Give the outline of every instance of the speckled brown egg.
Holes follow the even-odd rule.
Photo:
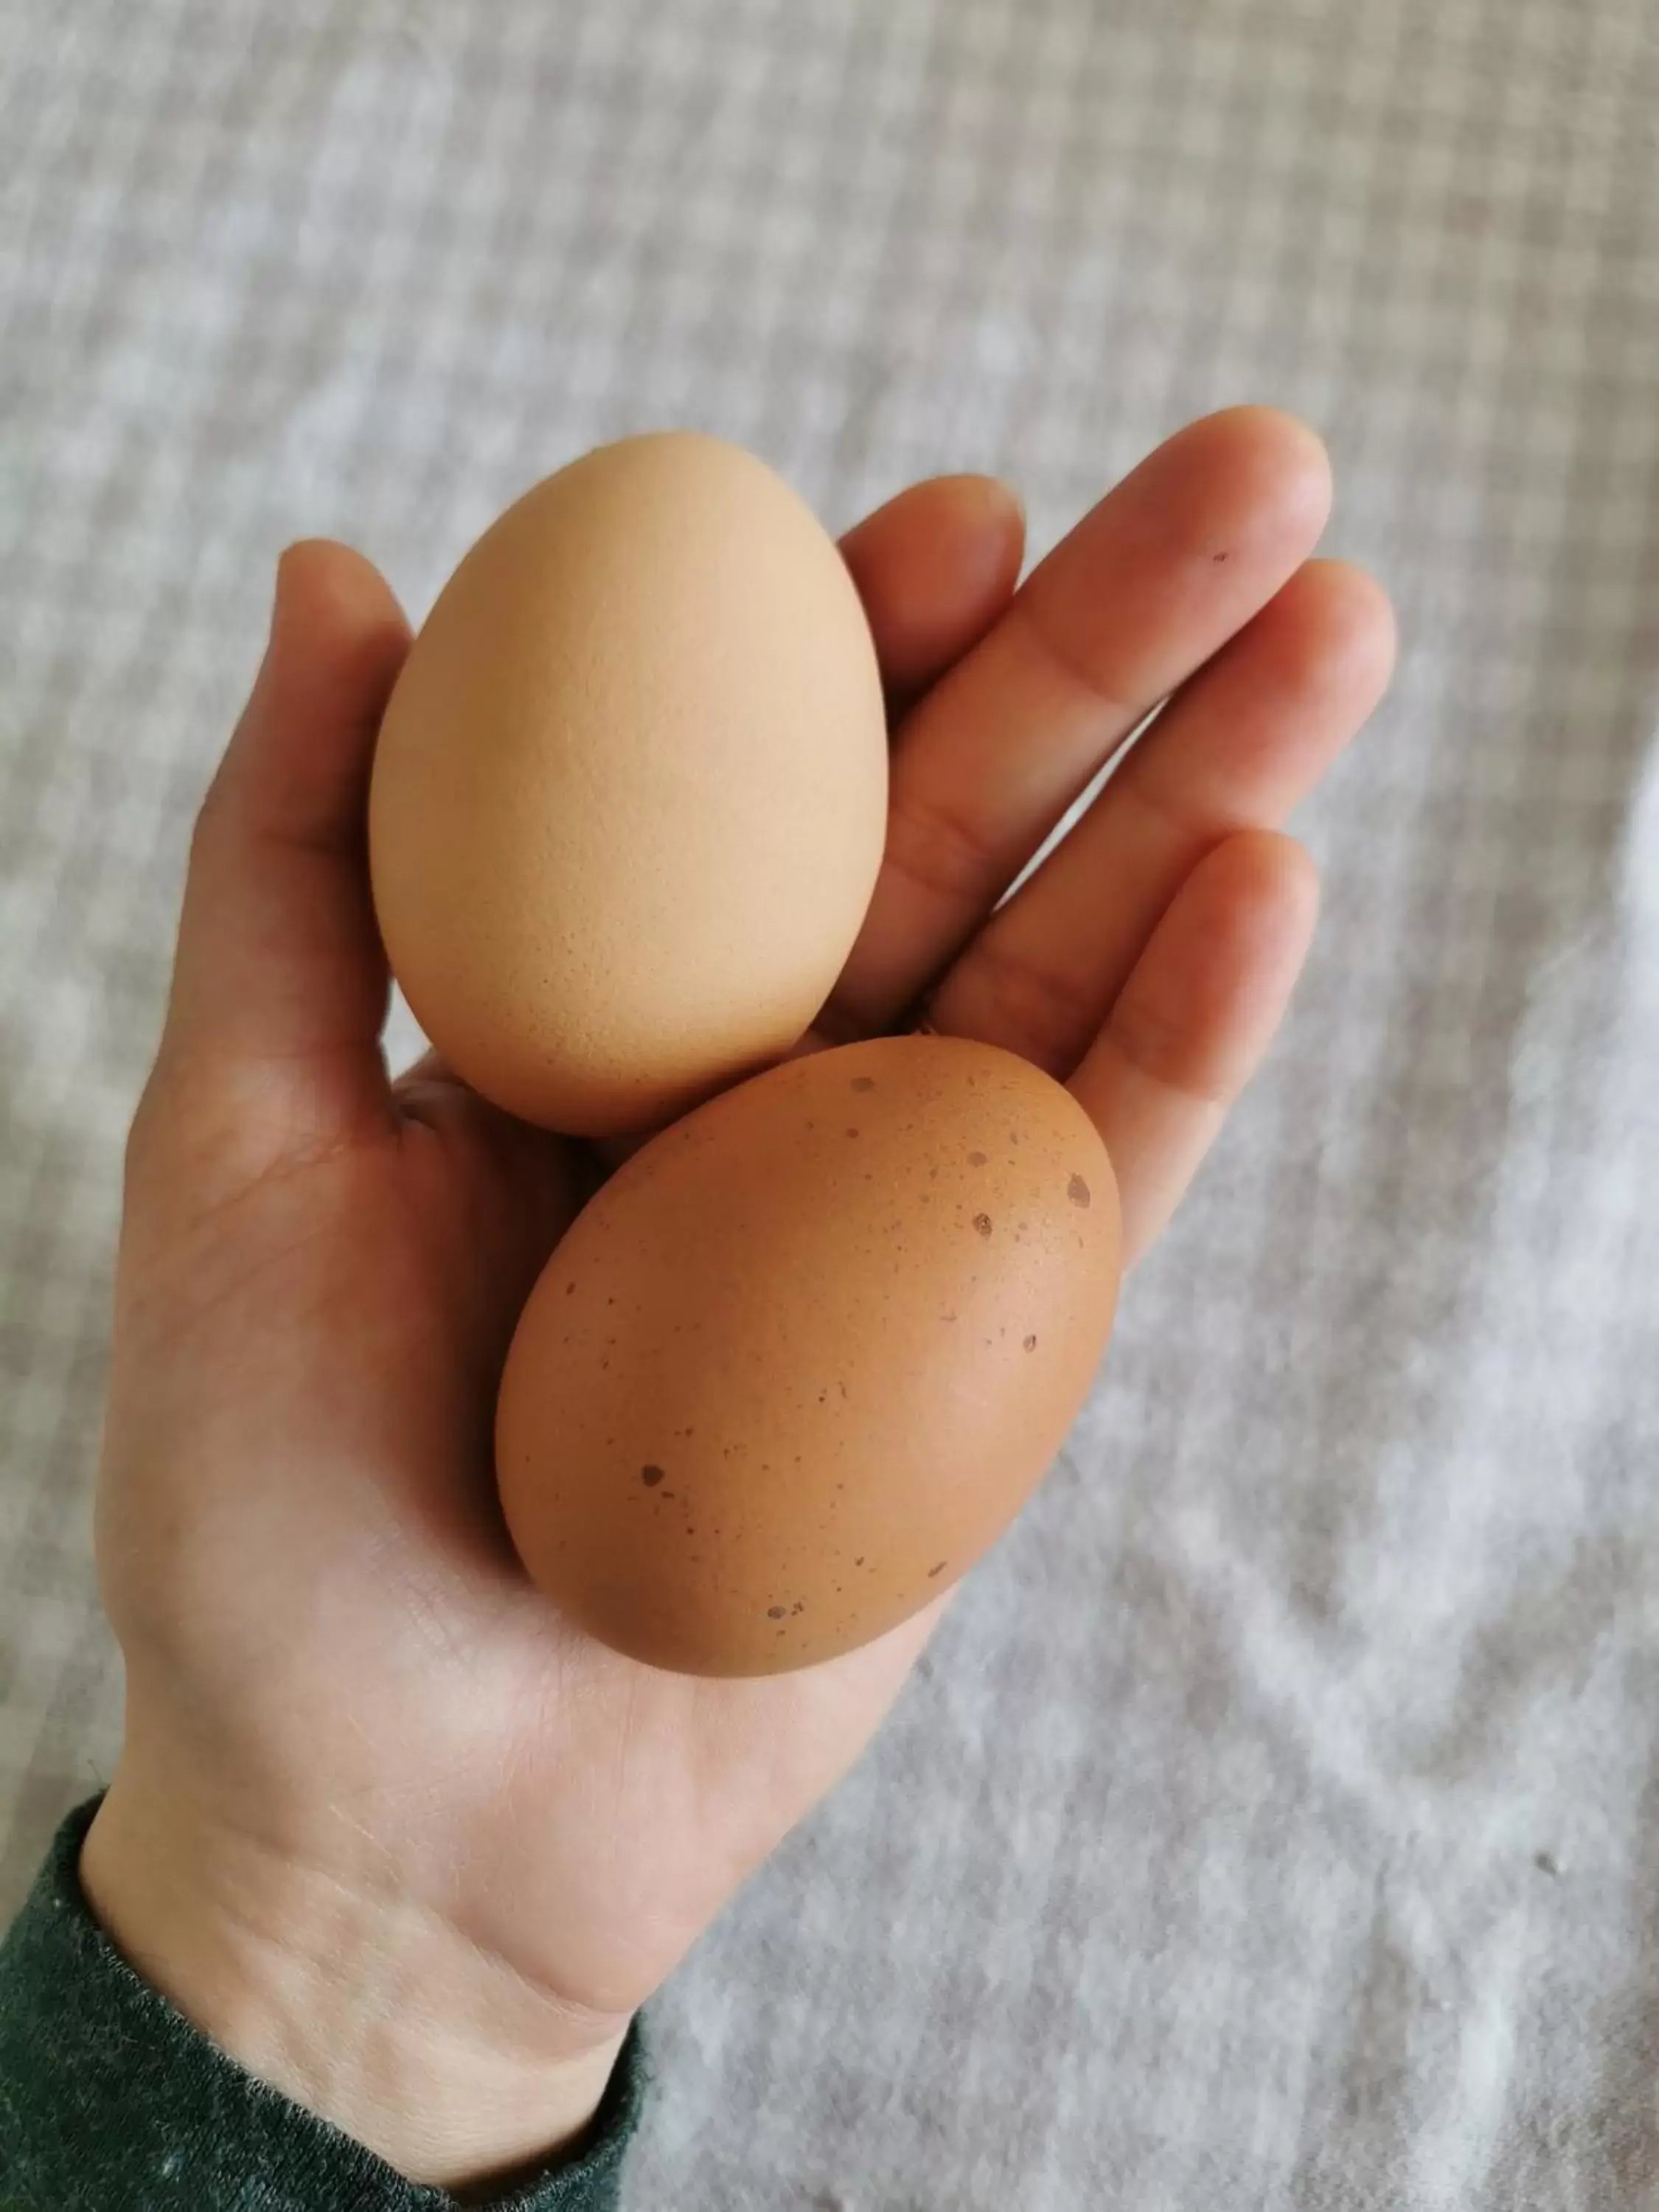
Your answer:
[[[842,966],[869,902],[885,833],[887,730],[868,622],[838,550],[801,498],[756,457],[705,435],[668,434],[629,439],[592,453],[528,492],[468,552],[418,635],[382,721],[369,799],[369,845],[375,909],[392,966],[418,1021],[455,1070],[489,1098],[526,1120],[593,1135],[659,1126],[700,1097],[784,1054],[808,1025]]]
[[[757,1675],[824,1661],[891,1628],[955,1581],[1006,1527],[1058,1449],[1094,1375],[1113,1316],[1120,1266],[1116,1185],[1099,1135],[1071,1094],[1025,1060],[957,1039],[904,1036],[858,1044],[785,1063],[704,1105],[639,1151],[591,1201],[549,1263],[520,1321],[504,1376],[497,1419],[498,1472],[507,1522],[528,1571],[563,1611],[607,1644],[659,1667],[702,1675]]]

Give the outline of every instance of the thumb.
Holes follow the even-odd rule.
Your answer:
[[[270,642],[252,692],[200,812],[193,837],[162,1059],[228,1073],[254,1072],[281,1085],[323,1083],[336,1099],[384,1106],[386,1083],[378,1047],[388,981],[368,883],[365,813],[375,732],[409,642],[409,628],[386,583],[368,562],[342,545],[317,540],[292,546],[279,561]]]

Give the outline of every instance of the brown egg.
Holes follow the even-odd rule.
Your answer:
[[[465,556],[416,639],[383,720],[372,781],[368,834],[375,908],[392,968],[418,1021],[458,1073],[525,1119],[592,1135],[658,1126],[699,1097],[783,1054],[806,1028],[839,970],[866,911],[885,836],[886,734],[881,686],[866,619],[839,551],[804,502],[761,461],[714,438],[672,433],[628,440],[594,452],[527,493]]]
[[[1086,1393],[1112,1321],[1120,1267],[1116,1185],[1099,1135],[1071,1094],[1028,1063],[1000,1050],[947,1037],[877,1039],[787,1063],[706,1104],[635,1154],[584,1211],[547,1267],[520,1321],[503,1380],[497,1422],[498,1473],[507,1525],[529,1572],[562,1610],[607,1644],[659,1667],[700,1674],[764,1674],[829,1658],[890,1629],[950,1585],[994,1540],[1049,1463]]]

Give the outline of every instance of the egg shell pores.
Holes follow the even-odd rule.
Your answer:
[[[872,1041],[791,1061],[708,1103],[639,1151],[589,1204],[550,1261],[521,1319],[505,1370],[497,1419],[497,1470],[508,1528],[528,1571],[566,1613],[609,1645],[661,1668],[710,1676],[770,1674],[829,1658],[890,1628],[948,1587],[997,1537],[1049,1463],[1085,1396],[1111,1323],[1121,1261],[1117,1188],[1100,1137],[1071,1095],[1025,1060],[954,1038],[909,1036]]]
[[[526,1119],[592,1135],[659,1125],[691,1102],[788,1050],[825,999],[866,909],[885,835],[887,747],[881,684],[866,618],[840,553],[806,505],[763,462],[713,438],[679,433],[637,437],[596,451],[536,487],[499,520],[462,561],[416,639],[383,718],[370,792],[369,844],[375,908],[392,966],[419,1023],[453,1068],[483,1094]]]

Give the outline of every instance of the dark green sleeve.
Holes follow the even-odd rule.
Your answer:
[[[65,1820],[23,1910],[0,1948],[0,2212],[444,2212],[457,2203],[445,2190],[409,2184],[368,2150],[241,2070],[125,1965],[92,1919],[76,1876],[79,1852],[96,1800]],[[623,2152],[638,2119],[642,2071],[636,2029],[625,2044],[599,2114],[579,2154],[493,2203],[493,2212],[613,2212]]]

